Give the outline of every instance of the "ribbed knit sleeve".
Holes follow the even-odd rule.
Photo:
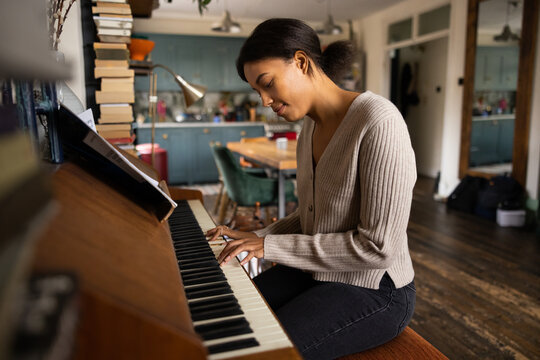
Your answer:
[[[332,141],[317,166],[317,178],[312,187],[303,186],[304,191],[298,211],[303,234],[273,235],[278,233],[273,231],[260,233],[265,236],[264,249],[265,259],[312,272],[315,279],[323,281],[338,281],[376,289],[381,278],[387,270],[398,288],[411,281],[414,275],[408,251],[406,230],[409,218],[413,187],[416,180],[415,160],[406,125],[398,111],[386,101],[372,94],[361,106],[357,106],[349,116],[359,116],[359,121],[349,120],[339,134],[343,137],[342,141]],[[317,194],[310,199],[310,190]],[[286,218],[284,224],[293,221]]]
[[[253,232],[259,237],[263,237],[269,234],[296,234],[301,233],[300,218],[299,220],[298,210],[295,210],[294,212],[262,229]]]

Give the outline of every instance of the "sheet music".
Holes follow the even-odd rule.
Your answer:
[[[160,183],[143,172],[133,164],[123,155],[107,141],[96,132],[93,130],[87,133],[83,140],[86,144],[111,161],[140,183],[144,182],[148,182],[162,194],[170,203],[174,207],[178,206],[173,199],[158,186]],[[87,127],[88,125],[83,120],[79,118]]]

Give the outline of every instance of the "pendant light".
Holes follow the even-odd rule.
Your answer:
[[[227,11],[226,0],[224,4],[225,9],[224,16],[221,22],[213,24],[211,29],[214,31],[218,32],[237,33],[241,31],[241,27],[239,23],[233,21],[230,14],[228,10]]]
[[[333,35],[342,34],[343,30],[341,26],[335,24],[332,17],[330,9],[330,0],[327,0],[327,19],[324,23],[322,28],[317,30],[317,33],[327,35]]]
[[[514,1],[509,0],[507,3],[506,22],[500,34],[493,37],[493,40],[499,42],[515,41],[519,41],[520,37],[516,34],[512,32],[509,25],[509,21],[510,5],[517,7],[518,3],[518,1]]]

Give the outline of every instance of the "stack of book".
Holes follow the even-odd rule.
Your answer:
[[[93,0],[96,5],[92,9],[100,42],[93,43],[96,55],[95,66],[95,78],[101,80],[101,88],[95,92],[96,103],[100,105],[100,116],[96,127],[99,134],[113,144],[122,145],[133,144],[134,136],[132,131],[133,115],[132,104],[134,100],[134,71],[129,68],[130,53],[127,46],[130,41],[133,22],[130,5],[124,0],[109,0],[97,1]]]

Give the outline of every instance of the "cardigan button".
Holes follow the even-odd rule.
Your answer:
[[[313,209],[313,206],[311,205],[309,205],[309,208],[308,208],[311,213]]]

